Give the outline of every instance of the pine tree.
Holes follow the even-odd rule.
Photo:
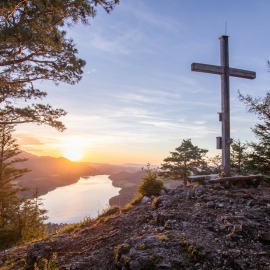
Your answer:
[[[44,215],[46,211],[41,209],[40,210],[39,200],[37,197],[33,200],[21,198],[19,193],[25,189],[18,186],[14,180],[15,180],[30,170],[23,168],[16,168],[16,164],[17,164],[26,160],[17,156],[21,153],[15,139],[11,136],[14,131],[14,127],[9,125],[0,125],[0,249],[7,248],[19,242],[26,241],[41,236],[44,232],[44,226],[43,222],[46,217]]]
[[[187,139],[182,142],[180,146],[176,148],[174,152],[170,152],[171,156],[164,159],[164,163],[161,164],[160,175],[166,178],[175,179],[183,179],[185,184],[187,184],[187,177],[192,174],[204,174],[209,172],[206,161],[203,159],[208,150],[199,148],[200,147],[192,145],[191,139]]]
[[[2,124],[26,123],[47,124],[61,131],[65,128],[59,118],[67,113],[61,109],[53,109],[50,105],[36,103],[36,99],[44,99],[47,93],[38,89],[35,83],[41,80],[53,81],[56,85],[61,82],[67,83],[72,85],[76,83],[81,79],[84,67],[86,62],[78,57],[78,52],[72,39],[67,37],[67,32],[63,29],[79,22],[85,24],[89,24],[89,19],[95,17],[98,6],[102,6],[109,13],[120,0],[75,0],[63,0],[59,1],[45,0],[0,0],[0,7],[0,115]],[[30,101],[35,103],[28,105]],[[16,105],[20,102],[20,106]]]
[[[232,171],[238,174],[246,175],[247,173],[247,172],[248,153],[247,152],[248,146],[247,144],[243,144],[239,139],[237,140],[235,140],[231,145],[231,167]]]
[[[218,154],[212,157],[207,157],[207,161],[209,169],[209,173],[214,174],[219,174],[221,173],[221,169],[220,166],[221,168],[222,159],[220,154]]]
[[[247,160],[248,169],[253,173],[259,173],[263,174],[268,175],[270,174],[270,92],[267,92],[265,98],[253,98],[249,95],[245,96],[239,93],[239,99],[247,105],[249,112],[255,113],[260,121],[252,130],[259,142],[253,142],[249,144],[251,148],[248,161]]]
[[[20,238],[19,240],[25,242],[25,241],[29,241],[33,239],[38,239],[42,237],[46,234],[44,221],[48,218],[44,215],[47,213],[47,210],[40,208],[42,207],[42,203],[41,203],[39,198],[37,197],[38,193],[36,191],[35,197],[32,199],[25,199],[21,205],[20,210],[17,214],[18,214],[18,226],[17,231],[19,232]]]

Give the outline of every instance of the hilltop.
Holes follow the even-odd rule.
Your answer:
[[[120,269],[124,270],[165,269],[256,269],[270,269],[270,188],[261,186],[257,188],[249,188],[233,187],[226,189],[219,184],[214,186],[181,186],[175,189],[170,189],[163,191],[161,196],[150,198],[145,197],[136,205],[129,205],[122,209],[115,207],[102,214],[99,218],[85,222],[77,226],[74,225],[62,233],[55,234],[47,239],[7,251],[0,254],[0,269],[34,269],[34,264],[39,265],[40,269],[45,269],[45,265],[58,269],[81,270],[87,269],[96,270]]]

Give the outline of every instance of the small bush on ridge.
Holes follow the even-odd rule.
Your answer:
[[[146,176],[142,178],[142,181],[138,189],[139,193],[140,193],[144,196],[148,196],[149,197],[153,195],[156,196],[160,195],[161,190],[164,188],[163,182],[162,181],[158,179],[158,174],[156,170],[154,170],[150,169],[150,164],[148,164],[146,170],[147,174]]]

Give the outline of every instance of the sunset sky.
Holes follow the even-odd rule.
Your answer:
[[[46,103],[65,109],[69,114],[62,119],[68,129],[61,134],[52,128],[25,124],[17,127],[16,137],[23,150],[37,155],[66,156],[75,155],[85,161],[107,163],[145,163],[158,164],[185,139],[191,138],[194,145],[210,150],[209,156],[220,152],[215,149],[216,137],[221,135],[221,128],[217,113],[221,111],[220,76],[201,73],[191,72],[191,62],[219,65],[219,37],[226,34],[229,36],[230,55],[230,67],[256,71],[258,77],[254,80],[230,78],[231,100],[231,137],[245,141],[255,140],[250,129],[258,119],[247,111],[245,106],[237,98],[237,91],[257,97],[263,97],[270,88],[270,74],[267,67],[267,60],[270,60],[270,33],[269,22],[270,1],[266,0],[257,1],[251,0],[203,0],[173,0],[165,1],[143,0],[123,0],[109,16],[101,8],[90,26],[77,25],[67,31],[77,45],[79,56],[87,61],[83,78],[80,83],[74,86],[63,84],[57,86],[47,82],[41,82],[40,88],[48,92]]]

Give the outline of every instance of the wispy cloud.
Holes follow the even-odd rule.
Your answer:
[[[90,74],[96,72],[96,69],[92,69],[85,72],[88,74]]]
[[[174,32],[178,31],[178,33],[184,27],[175,20],[165,15],[161,15],[156,13],[155,14],[151,8],[147,10],[145,6],[144,6],[140,8],[135,8],[134,5],[124,5],[123,9],[130,14],[131,14],[140,22],[144,24],[148,24],[152,27],[154,27],[160,29],[164,31],[169,31]]]
[[[16,133],[16,137],[18,140],[20,144],[27,145],[44,145],[44,142],[43,142],[39,139],[38,138],[29,136],[24,134]]]
[[[230,61],[233,67],[253,70],[257,71],[257,79],[252,81],[235,78],[230,80],[231,94],[231,135],[237,138],[248,138],[252,133],[250,129],[257,120],[255,115],[246,113],[245,105],[237,100],[237,91],[254,96],[264,96],[269,84],[266,62],[269,50],[263,22],[268,18],[267,8],[259,8],[260,5],[247,3],[245,12],[240,4],[232,1],[223,6],[224,14],[219,16],[220,5],[219,1],[204,0],[212,6],[201,4],[195,8],[193,1],[186,1],[170,0],[165,7],[161,1],[135,0],[137,1],[124,1],[109,15],[102,10],[91,23],[91,27],[82,27],[78,25],[67,31],[77,44],[79,56],[87,61],[85,76],[76,86],[61,84],[56,88],[52,83],[45,82],[39,87],[49,92],[47,100],[49,104],[66,109],[69,113],[63,120],[68,129],[63,133],[58,133],[51,128],[28,127],[25,133],[19,132],[21,142],[34,152],[36,147],[41,151],[60,147],[62,138],[70,136],[84,136],[87,140],[86,145],[90,153],[93,148],[98,152],[101,147],[103,152],[111,151],[112,159],[117,151],[122,151],[124,161],[126,156],[132,155],[140,148],[137,157],[149,156],[152,152],[156,156],[161,156],[160,151],[172,151],[183,138],[193,138],[195,144],[201,147],[215,148],[215,137],[221,134],[221,124],[218,120],[217,112],[221,111],[220,76],[191,72],[190,66],[192,62],[219,64],[219,33],[224,24],[224,15],[235,23],[236,27],[230,29]],[[250,27],[260,29],[254,32],[254,37],[250,40]],[[241,29],[244,24],[249,31]],[[254,16],[254,20],[250,20],[250,13]],[[255,21],[257,15],[261,19]]]
[[[112,93],[112,95],[120,101],[125,102],[131,103],[138,102],[154,104],[167,104],[172,102],[176,99],[179,99],[181,95],[182,94],[178,93],[167,91],[156,89],[148,88],[144,88],[127,86],[127,88],[124,93],[120,91],[116,93]]]

